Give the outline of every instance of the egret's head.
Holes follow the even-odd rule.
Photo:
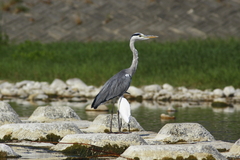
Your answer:
[[[152,38],[156,38],[159,36],[151,35],[144,35],[143,33],[137,32],[133,34],[131,38],[131,39],[138,40],[146,40]]]

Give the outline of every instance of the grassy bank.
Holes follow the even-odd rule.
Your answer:
[[[106,80],[119,71],[130,66],[132,59],[132,55],[127,42],[91,42],[87,43],[75,42],[60,42],[44,44],[37,42],[26,42],[19,44],[13,44],[5,42],[0,45],[0,80],[6,80],[15,82],[25,80],[45,81],[52,82],[56,77],[65,80],[77,77],[83,80],[86,84],[98,86],[102,85]],[[174,86],[185,86],[189,88],[198,88],[202,89],[209,88],[222,88],[228,85],[232,85],[237,88],[240,87],[240,39],[207,39],[205,40],[193,40],[161,43],[152,41],[137,42],[135,45],[139,52],[139,62],[138,69],[133,78],[132,85],[139,86],[150,84],[159,84],[168,83]]]

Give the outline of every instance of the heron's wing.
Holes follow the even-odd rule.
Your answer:
[[[123,70],[121,71],[109,79],[104,85],[99,93],[95,98],[92,105],[92,108],[97,108],[100,104],[112,99],[116,97],[121,96],[127,91],[130,85],[131,81],[131,76],[124,71],[126,70]]]

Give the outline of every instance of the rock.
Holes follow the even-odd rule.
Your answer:
[[[155,92],[153,93],[158,92],[161,90],[161,86],[157,84],[151,84],[153,85],[148,85],[143,87],[143,91],[146,93],[147,92]]]
[[[0,126],[6,124],[17,123],[21,123],[23,122],[19,119],[18,115],[17,115],[12,112],[4,112],[2,113],[1,111],[0,116]]]
[[[169,91],[165,89],[160,90],[157,94],[156,92],[153,97],[154,100],[163,101],[169,101],[170,100],[172,96],[172,92]]]
[[[180,87],[178,87],[177,90],[178,91],[185,93],[189,90],[185,87],[183,86]]]
[[[58,90],[57,94],[62,97],[64,97],[71,98],[75,96],[79,96],[79,94],[77,90],[76,89],[68,88],[67,86],[67,88],[60,90]]]
[[[1,94],[4,96],[8,96],[12,97],[17,96],[17,89],[13,88],[4,88],[2,89],[1,90]]]
[[[0,84],[0,89],[7,88],[13,88],[14,86],[14,84],[12,83],[6,82],[4,82]]]
[[[127,92],[131,94],[129,95],[135,97],[139,97],[143,96],[143,94],[144,92],[140,89],[136,87],[132,86],[131,85],[127,91]]]
[[[222,153],[230,150],[230,149],[233,145],[233,143],[221,141],[219,140],[215,141],[201,142],[197,142],[197,144],[201,144],[210,145],[217,149],[218,151]]]
[[[165,83],[164,85],[163,83],[163,89],[170,91],[173,91],[174,90],[173,86],[172,86],[169,84]]]
[[[44,94],[37,94],[34,98],[34,100],[43,100],[43,101],[48,99],[48,96]]]
[[[240,139],[238,139],[230,149],[229,152],[232,158],[233,156],[236,157],[240,158]]]
[[[63,81],[59,79],[55,79],[51,84],[50,86],[51,88],[56,90],[57,91],[61,91],[66,89],[67,87],[67,86]]]
[[[83,131],[90,132],[109,132],[110,124],[110,119],[111,115],[109,114],[101,114],[96,117],[93,122],[88,128]],[[130,130],[133,131],[144,131],[144,130],[136,120],[135,118],[131,116],[130,119]],[[117,116],[115,113],[113,116],[112,127],[112,131],[114,132],[118,132],[118,123]],[[128,125],[123,120],[122,123],[122,131],[128,131]]]
[[[138,145],[144,145],[148,144],[138,135],[134,134],[110,134],[100,133],[96,133],[94,134],[78,134],[66,135],[60,142],[60,143],[55,146],[54,145],[51,149],[55,151],[63,151],[63,152],[70,149],[74,144],[78,143],[78,145],[87,146],[93,146],[102,147],[99,149],[100,153],[102,150],[104,153],[104,147],[106,152],[111,153],[111,151],[112,147],[117,148],[121,153],[127,148],[131,145],[131,146]]]
[[[43,92],[47,95],[56,95],[57,93],[58,92],[54,89],[56,88],[50,88],[50,86],[43,86],[42,88]]]
[[[199,160],[206,159],[227,160],[224,156],[219,153],[215,148],[210,145],[192,144],[186,144],[184,145],[145,145],[131,146],[126,150],[124,152],[117,160],[134,159],[142,159],[146,160],[159,159],[197,159]]]
[[[161,114],[160,117],[162,119],[175,119],[175,116],[171,116],[166,114]]]
[[[240,89],[236,89],[235,92],[234,96],[238,98],[240,98]]]
[[[226,86],[223,90],[223,92],[226,97],[233,96],[234,96],[235,90],[236,89],[232,86]]]
[[[17,115],[17,114],[14,109],[10,106],[11,105],[6,102],[2,101],[0,101],[0,112],[11,112]]]
[[[22,123],[20,124],[6,124],[0,127],[0,139],[5,140],[7,140],[4,138],[8,137],[7,141],[8,140],[16,140],[14,139],[21,140],[41,141],[46,141],[46,139],[50,139],[47,137],[56,136],[52,138],[56,138],[57,135],[59,140],[60,139],[69,134],[78,134],[82,133],[81,131],[75,124],[71,123]]]
[[[223,91],[220,89],[217,89],[213,90],[213,93],[214,97],[222,97],[223,95]]]
[[[87,105],[88,106],[84,109],[87,111],[108,111],[109,110],[107,106],[102,104],[103,105],[99,105],[97,109],[91,108],[91,104]]]
[[[169,124],[164,125],[158,133],[155,139],[162,141],[166,143],[176,143],[181,142],[188,143],[204,141],[213,141],[215,140],[213,136],[201,125],[197,123],[167,123]]]
[[[73,79],[68,79],[66,82],[66,84],[72,88],[75,88],[79,90],[79,91],[84,90],[88,87],[87,86],[83,81],[78,78],[71,78]]]
[[[34,81],[26,80],[22,80],[24,81],[18,82],[14,85],[18,88],[21,88],[26,85],[30,83],[34,83]]]
[[[11,145],[13,149],[16,148],[17,148],[17,153],[20,153],[21,156],[25,158],[23,155],[25,154],[21,153],[23,152],[21,151],[26,152],[26,149],[25,147],[31,147],[31,149],[36,148],[46,149],[50,149],[53,146],[55,146],[55,144],[48,142],[42,143],[44,142],[38,142],[32,141],[22,140],[24,141],[8,142],[7,144]],[[34,157],[33,158],[37,159],[35,155],[31,155]],[[31,154],[31,152],[27,152],[29,154]],[[36,150],[37,152],[39,151],[37,150]],[[43,157],[43,152],[42,155]],[[39,153],[41,153],[40,151]]]
[[[212,103],[211,106],[214,107],[223,108],[221,107],[226,107],[230,104],[228,104],[226,98],[215,98]]]
[[[148,93],[144,93],[142,98],[145,100],[153,100],[154,94],[153,92],[146,92]]]
[[[38,107],[32,114],[29,118],[28,121],[46,122],[61,121],[72,121],[81,120],[79,116],[76,113],[76,112],[69,107],[59,106],[60,107],[48,106],[44,106],[42,107]]]
[[[16,153],[12,150],[12,148],[5,144],[0,144],[0,156],[1,160],[3,157],[3,159],[8,158],[17,158],[22,157]]]
[[[7,102],[0,101],[0,125],[8,124],[13,123],[21,123],[21,120],[20,120],[18,115],[13,109]]]

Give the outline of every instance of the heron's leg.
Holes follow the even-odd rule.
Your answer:
[[[113,114],[114,104],[112,104],[112,107],[110,119],[110,133],[112,133],[112,126]]]
[[[128,123],[128,130],[130,134],[130,127],[131,115]]]
[[[117,114],[118,116],[118,126],[119,132],[121,132],[122,122],[121,122],[119,114],[120,114],[118,110]]]

